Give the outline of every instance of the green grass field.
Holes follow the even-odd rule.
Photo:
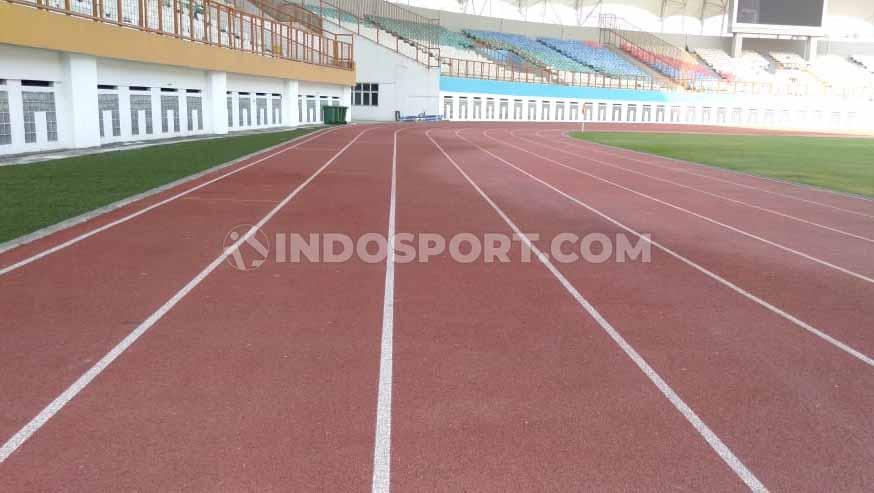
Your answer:
[[[137,194],[311,132],[317,128],[307,128],[280,132],[256,134],[154,146],[146,148],[111,152],[61,159],[37,164],[0,166],[0,243]]]
[[[868,196],[874,196],[874,139],[767,136],[747,136],[589,132],[584,133],[574,132],[573,137],[595,142],[745,172],[758,175]]]

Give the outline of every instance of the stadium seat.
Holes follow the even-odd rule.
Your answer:
[[[478,30],[466,30],[467,35],[491,47],[517,53],[534,63],[545,66],[553,70],[579,72],[594,72],[593,68],[570,58],[550,47],[533,39],[520,35]]]
[[[570,58],[590,68],[590,70],[618,77],[633,77],[650,78],[647,74],[634,65],[608,49],[595,43],[589,43],[573,40],[564,40],[548,38],[540,38],[539,41]]]

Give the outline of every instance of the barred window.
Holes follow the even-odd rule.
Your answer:
[[[239,101],[238,108],[239,106],[239,127],[246,127],[251,126],[252,122],[251,115],[251,98],[247,95],[241,95]]]
[[[228,127],[231,128],[233,127],[233,103],[232,96],[227,96],[227,109],[228,117],[227,115],[228,121]]]
[[[166,133],[169,131],[170,123],[168,119],[169,111],[173,110],[173,132],[180,132],[179,113],[179,101],[176,95],[171,96],[163,95],[161,97],[161,108],[162,132]]]
[[[12,140],[9,104],[8,99],[8,93],[4,91],[5,92],[0,92],[0,145],[6,145],[11,144]]]
[[[203,121],[202,98],[197,96],[187,96],[186,102],[187,110],[187,129],[190,131],[199,130],[203,130]],[[195,123],[195,113],[196,111],[196,121]]]
[[[46,135],[48,141],[58,141],[57,126],[57,117],[55,107],[55,97],[54,93],[48,92],[36,92],[24,91],[22,96],[24,115],[25,139],[25,143],[35,143],[37,139],[36,113],[45,113],[46,125]]]
[[[117,94],[98,94],[98,109],[99,107],[98,117],[101,137],[106,137],[106,130],[104,127],[104,120],[103,116],[105,111],[111,111],[111,116],[112,136],[118,137],[121,133],[120,127],[119,98]]]
[[[256,110],[257,114],[256,116],[258,125],[267,124],[267,99],[264,97],[256,98]],[[264,120],[262,123],[262,114]]]
[[[379,106],[379,84],[371,83],[357,83],[353,88],[353,106]]]
[[[143,131],[149,135],[153,134],[152,113],[152,108],[151,95],[145,94],[132,94],[130,97],[131,119],[131,127],[133,135],[140,135]],[[139,114],[141,110],[144,115],[144,119],[145,129],[139,129]]]
[[[281,97],[274,97],[272,100],[272,124],[277,125],[282,124],[282,107],[281,109],[282,102]]]

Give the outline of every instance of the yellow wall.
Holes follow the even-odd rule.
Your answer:
[[[267,57],[178,39],[35,9],[30,7],[10,4],[0,1],[0,43],[93,55],[101,57],[252,75],[350,86],[355,84],[355,71]]]

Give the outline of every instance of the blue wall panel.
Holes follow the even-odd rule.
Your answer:
[[[544,97],[569,98],[591,100],[624,100],[642,102],[688,103],[707,104],[726,106],[739,103],[741,98],[732,95],[718,94],[648,91],[640,90],[585,87],[575,87],[559,85],[513,82],[448,77],[442,76],[440,80],[440,91],[479,93],[525,97]]]

